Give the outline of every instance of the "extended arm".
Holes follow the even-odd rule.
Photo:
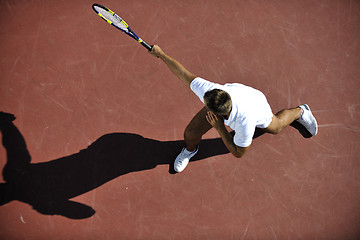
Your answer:
[[[150,53],[155,56],[161,59],[162,59],[172,72],[175,75],[181,80],[184,82],[187,87],[190,87],[190,83],[196,78],[196,75],[195,75],[190,72],[181,64],[178,61],[164,53],[162,49],[158,46],[154,45],[151,52]]]

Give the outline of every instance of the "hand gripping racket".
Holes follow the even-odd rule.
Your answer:
[[[134,33],[126,22],[119,16],[115,13],[109,9],[101,5],[97,4],[93,4],[92,7],[95,12],[103,19],[110,24],[128,35],[139,42],[140,43],[146,48],[150,51],[152,50],[152,47],[140,38]]]

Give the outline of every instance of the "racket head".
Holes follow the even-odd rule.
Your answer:
[[[95,12],[103,19],[110,24],[117,28],[126,33],[130,33],[128,24],[118,15],[111,10],[106,7],[99,4],[93,4],[92,7]]]
[[[114,12],[108,8],[99,4],[93,3],[92,7],[96,14],[100,16],[101,18],[113,26],[122,31],[139,42],[140,43],[146,48],[150,51],[152,50],[152,47],[140,38],[134,33],[126,22],[118,15]]]

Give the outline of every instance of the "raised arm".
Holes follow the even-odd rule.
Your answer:
[[[196,78],[196,75],[195,75],[190,72],[181,64],[176,60],[164,53],[164,52],[159,46],[155,45],[154,45],[151,52],[150,53],[155,56],[161,59],[162,59],[172,72],[172,73],[185,83],[186,86],[190,87],[190,83]]]

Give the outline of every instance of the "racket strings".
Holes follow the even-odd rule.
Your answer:
[[[102,8],[95,6],[95,8],[99,15],[103,18],[109,23],[112,24],[126,32],[129,32],[127,24],[116,14],[114,13],[112,13]]]

